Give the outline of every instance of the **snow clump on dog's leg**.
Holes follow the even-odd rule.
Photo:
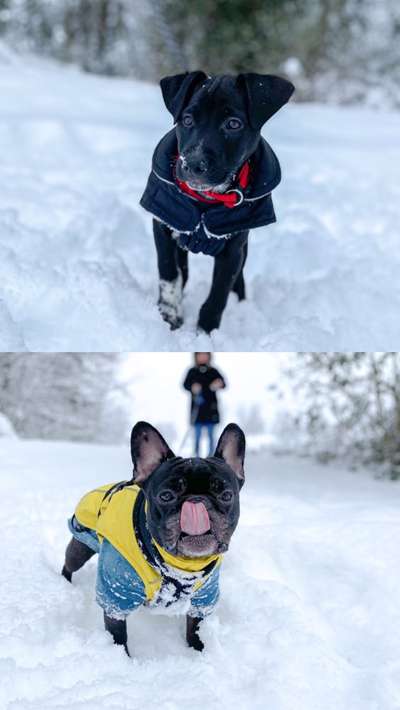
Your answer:
[[[163,320],[169,323],[172,330],[179,328],[183,323],[182,293],[183,295],[182,276],[180,272],[175,280],[172,281],[160,280],[159,285],[159,293],[158,308]]]

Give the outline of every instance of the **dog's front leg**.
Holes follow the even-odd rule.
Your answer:
[[[170,325],[171,329],[177,329],[182,325],[183,321],[182,298],[183,287],[184,283],[183,279],[186,274],[182,274],[182,270],[179,268],[178,253],[178,247],[170,229],[157,221],[153,220],[154,241],[156,245],[159,275],[160,279],[159,284],[159,296],[158,305],[159,311],[163,319]]]
[[[215,260],[211,290],[207,299],[201,308],[198,323],[198,328],[208,333],[219,327],[221,320],[228,298],[230,292],[233,288],[243,266],[245,259],[245,249],[247,244],[248,232],[240,232],[228,241],[222,253],[215,257]]]
[[[129,657],[130,655],[127,644],[127,631],[126,620],[120,620],[110,617],[104,612],[104,621],[106,630],[112,635],[115,644],[119,645],[123,645],[126,652]]]
[[[245,300],[246,296],[246,289],[244,277],[244,269],[245,263],[247,258],[248,244],[246,243],[243,248],[244,258],[242,266],[240,271],[233,285],[232,290],[237,296],[239,301]]]
[[[201,623],[202,619],[197,617],[192,617],[187,614],[186,621],[186,637],[189,647],[193,648],[201,652],[204,648],[204,644],[198,635],[200,623]]]

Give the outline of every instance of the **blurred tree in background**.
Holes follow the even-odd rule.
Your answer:
[[[289,373],[297,393],[297,401],[299,408],[295,414],[296,423],[299,429],[307,432],[306,447],[324,461],[339,455],[349,457],[356,463],[377,465],[393,479],[400,477],[400,352],[376,353],[356,352],[352,353],[300,353],[295,356],[294,364]]]
[[[77,64],[87,71],[109,74],[128,74],[140,67],[139,55],[143,51],[135,10],[140,8],[140,3],[136,0],[131,1],[127,0],[0,0],[0,31],[6,36],[13,47],[55,57],[60,60]]]
[[[212,73],[250,71],[263,71],[268,66],[279,66],[283,58],[290,56],[293,52],[291,44],[289,28],[292,23],[300,24],[306,13],[307,2],[299,0],[247,0],[194,0],[190,3],[183,0],[159,0],[156,14],[158,15],[157,31],[153,38],[157,57],[160,63],[160,73],[180,70],[183,64],[192,68],[199,66]],[[169,35],[171,47],[175,47],[175,53],[170,54],[163,52],[163,37]]]
[[[0,414],[5,415],[18,435],[24,438],[37,438],[61,440],[94,441],[105,443],[119,443],[128,430],[128,414],[118,379],[118,373],[121,357],[111,353],[29,353],[2,353],[0,357]]]
[[[385,100],[400,106],[400,3],[396,0],[285,0],[0,0],[0,32],[12,47],[22,51],[32,51],[77,64],[86,70],[100,73],[135,76],[142,79],[157,80],[161,75],[200,67],[210,72],[251,71],[287,73],[295,82],[298,90],[297,97],[336,102],[367,100],[373,105],[381,105]]]

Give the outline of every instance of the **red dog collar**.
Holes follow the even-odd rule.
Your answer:
[[[250,173],[250,169],[249,162],[246,162],[241,168],[238,174],[237,181],[237,187],[228,190],[224,193],[220,193],[211,191],[205,191],[199,192],[194,190],[186,183],[180,180],[175,176],[176,183],[181,190],[197,200],[204,202],[220,203],[229,208],[235,207],[239,205],[243,202],[244,196],[242,190],[248,186]]]

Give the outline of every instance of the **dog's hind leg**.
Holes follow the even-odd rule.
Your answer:
[[[178,247],[177,252],[177,258],[178,266],[182,276],[182,288],[183,290],[187,282],[189,273],[188,270],[188,252],[184,249]]]
[[[158,267],[160,279],[159,284],[159,294],[158,305],[159,311],[163,319],[170,325],[171,329],[177,329],[183,324],[182,295],[184,277],[178,263],[178,252],[179,248],[175,240],[172,235],[172,231],[166,226],[153,219],[153,225],[154,237],[157,251]]]
[[[198,324],[198,329],[209,333],[214,329],[219,327],[221,320],[229,295],[230,291],[234,289],[235,284],[241,273],[245,258],[244,247],[247,243],[248,231],[244,231],[236,234],[232,239],[228,241],[223,251],[215,257],[215,262],[211,289],[208,297],[200,309]]]
[[[78,570],[96,553],[89,547],[85,544],[72,537],[66,549],[65,558],[65,562],[61,573],[70,583],[72,580],[72,574]]]
[[[238,297],[239,301],[245,300],[246,296],[246,289],[244,277],[244,268],[247,257],[248,249],[248,243],[246,243],[243,248],[244,258],[243,264],[240,272],[233,286],[232,290]]]

